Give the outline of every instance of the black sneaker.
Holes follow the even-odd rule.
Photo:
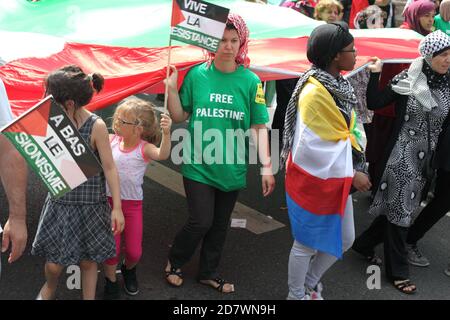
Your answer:
[[[137,295],[139,291],[138,286],[136,275],[136,266],[133,268],[128,270],[125,265],[124,262],[121,266],[121,271],[124,281],[124,289],[127,294],[132,296]]]
[[[120,292],[118,283],[117,279],[115,282],[110,281],[109,279],[105,277],[104,295],[103,298],[105,300],[116,300],[120,299]]]

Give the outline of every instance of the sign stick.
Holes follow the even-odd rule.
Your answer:
[[[168,113],[167,109],[168,99],[168,88],[169,88],[168,84],[168,80],[170,73],[170,69],[171,51],[171,38],[169,38],[169,46],[168,51],[169,49],[168,56],[168,62],[166,72],[166,82],[165,86],[164,105],[164,113]]]

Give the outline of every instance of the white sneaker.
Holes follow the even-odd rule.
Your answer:
[[[313,300],[309,294],[305,294],[300,300]]]
[[[307,293],[305,293],[305,295],[300,299],[299,299],[295,297],[290,293],[289,293],[286,299],[287,300],[311,300],[311,296]]]
[[[310,300],[324,300],[323,296],[322,298],[321,292],[323,291],[323,286],[321,282],[319,282],[316,286],[316,287],[312,289],[313,288],[306,287],[306,291],[309,296],[310,296]]]

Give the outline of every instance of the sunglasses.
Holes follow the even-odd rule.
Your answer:
[[[119,117],[117,119],[121,125],[138,125],[138,121],[137,120],[133,123],[134,122],[129,122],[124,120]]]
[[[357,51],[357,49],[355,48],[348,50],[342,50],[339,52],[349,52],[356,53]]]

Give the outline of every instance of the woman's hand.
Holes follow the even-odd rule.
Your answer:
[[[363,192],[369,191],[371,189],[372,185],[370,181],[368,176],[366,174],[357,171],[354,176],[353,179],[352,183],[353,185],[358,191]]]
[[[168,83],[169,90],[177,90],[178,76],[178,72],[175,66],[171,65],[170,66],[171,73],[170,75],[167,83],[167,79],[164,80],[164,84]]]
[[[372,57],[370,60],[371,64],[370,64],[366,67],[371,71],[369,72],[376,73],[380,73],[382,69],[383,64],[381,60],[377,57]]]
[[[273,175],[262,175],[262,192],[264,197],[265,197],[271,194],[273,191],[275,187],[275,180]]]
[[[172,121],[169,115],[164,113],[162,114],[161,115],[160,126],[162,131],[164,135],[170,134],[171,124],[172,126]]]
[[[124,218],[122,210],[118,209],[113,209],[111,213],[111,223],[112,229],[114,236],[119,234],[123,231],[125,224]]]

